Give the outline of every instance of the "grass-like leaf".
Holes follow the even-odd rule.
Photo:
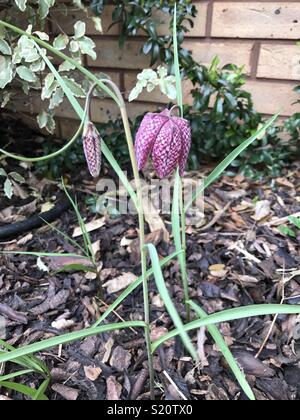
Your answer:
[[[26,369],[24,370],[23,370],[9,374],[5,375],[1,375],[0,378],[0,382],[7,381],[9,381],[23,375],[34,372],[34,370],[30,369]]]
[[[185,346],[195,361],[198,359],[197,353],[194,347],[190,338],[184,328],[183,323],[170,296],[164,280],[161,268],[159,262],[157,251],[153,244],[146,244],[151,258],[152,266],[157,287],[161,297],[172,320],[177,329],[182,340]]]
[[[183,326],[183,330],[186,332],[203,327],[206,327],[210,325],[222,323],[244,318],[267,315],[286,314],[296,314],[300,313],[300,305],[291,305],[269,304],[264,304],[262,305],[254,305],[222,311],[209,315],[203,319],[197,319]],[[177,336],[182,332],[182,328],[180,329],[177,328],[163,336],[154,342],[152,346],[152,350],[153,352],[162,344],[166,341]]]
[[[63,178],[62,181],[62,186],[65,193],[72,207],[75,212],[76,216],[82,232],[85,248],[85,252],[89,257],[92,261],[94,265],[96,264],[91,241],[89,233],[87,231],[85,223],[82,217],[77,204],[72,198],[67,189],[64,183]]]
[[[62,231],[59,229],[53,224],[48,222],[42,218],[43,222],[47,225],[53,230],[64,238],[70,244],[77,248],[87,257],[89,257],[88,253],[86,253],[86,250],[77,242],[67,234]]]
[[[119,296],[109,307],[102,315],[93,326],[95,327],[99,325],[125,300],[135,289],[141,285],[142,285],[143,281],[142,276],[140,276],[119,295]],[[162,267],[163,267],[173,260],[173,259],[177,257],[178,253],[179,252],[174,252],[159,262],[161,268]],[[153,268],[146,272],[146,277],[149,278],[152,274],[153,276],[154,272]]]
[[[225,158],[206,179],[200,188],[196,192],[190,201],[185,208],[185,214],[196,199],[215,181],[220,177],[223,173],[240,154],[249,147],[252,143],[263,135],[266,131],[274,122],[278,118],[279,114],[277,114],[271,118],[252,136],[247,140],[246,140]]]
[[[25,385],[16,383],[14,382],[7,381],[3,381],[1,382],[0,383],[0,387],[4,387],[8,389],[13,390],[17,392],[19,392],[34,399],[35,396],[37,391]],[[43,394],[41,394],[39,398],[41,400],[48,400],[48,398]]]
[[[222,335],[218,329],[215,325],[210,325],[206,327],[208,331],[219,348],[232,371],[236,379],[240,385],[244,392],[250,400],[255,400],[255,396],[251,388],[248,383],[244,374],[239,367],[236,361],[224,339]],[[189,302],[192,308],[200,319],[204,319],[208,316],[206,312],[195,303],[193,302]]]
[[[61,335],[32,344],[7,352],[3,352],[0,356],[0,363],[4,363],[9,361],[13,361],[18,358],[34,354],[41,351],[79,340],[106,332],[130,328],[145,328],[146,324],[142,321],[129,321],[127,322],[109,324],[97,327],[93,327],[83,330]]]

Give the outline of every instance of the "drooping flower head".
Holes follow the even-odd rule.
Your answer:
[[[191,145],[191,131],[189,122],[186,119],[174,116],[170,110],[167,109],[160,113],[150,113],[146,114],[137,133],[135,143],[135,151],[138,164],[139,170],[143,169],[151,153],[154,168],[161,179],[168,176],[179,166],[180,174],[182,176],[184,172],[188,157]]]
[[[83,147],[90,174],[95,178],[99,176],[101,168],[101,138],[98,131],[95,126],[92,122],[88,121],[85,126],[83,133]]]

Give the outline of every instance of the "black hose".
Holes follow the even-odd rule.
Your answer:
[[[33,216],[28,219],[21,222],[0,226],[0,239],[14,238],[21,234],[43,226],[45,223],[44,221],[51,223],[57,219],[61,214],[70,208],[70,203],[68,199],[64,199],[50,210],[46,212]]]

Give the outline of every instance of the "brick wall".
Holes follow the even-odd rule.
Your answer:
[[[291,104],[298,98],[292,89],[300,80],[300,48],[295,44],[300,37],[300,7],[299,0],[289,1],[214,1],[216,0],[194,2],[198,9],[198,16],[195,20],[195,25],[185,42],[185,46],[192,51],[196,60],[207,65],[215,55],[219,56],[223,64],[231,62],[245,67],[248,77],[246,88],[252,93],[257,111],[271,115],[281,109],[282,116],[287,116],[297,111],[297,106]],[[88,33],[97,43],[98,60],[94,61],[88,58],[86,63],[91,69],[108,73],[118,84],[126,96],[134,84],[138,70],[149,66],[149,59],[139,53],[143,40],[142,36],[132,37],[123,50],[118,47],[119,27],[115,26],[108,31],[112,7],[106,7],[103,17],[104,35],[98,35],[92,25],[88,24]],[[159,92],[151,95],[144,93],[137,102],[129,105],[130,117],[155,108],[165,100]],[[95,100],[92,112],[93,118],[97,123],[118,115],[118,110],[110,100]],[[69,137],[74,131],[74,114],[69,105],[65,104],[59,110],[59,130],[63,137]],[[74,19],[83,18],[76,12],[71,19],[57,16],[60,25],[67,32],[71,32]],[[159,13],[158,18],[162,23],[161,33],[168,32],[168,16]],[[191,102],[188,83],[184,86],[186,102]]]

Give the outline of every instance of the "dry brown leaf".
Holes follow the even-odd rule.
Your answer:
[[[120,243],[120,246],[125,247],[126,247],[130,246],[133,241],[133,239],[129,239],[125,236],[126,237],[123,237]]]
[[[124,289],[136,280],[137,277],[132,273],[128,272],[130,273],[125,273],[122,275],[118,277],[108,281],[104,284],[103,283],[103,287],[107,288],[107,292],[110,294],[118,292]]]
[[[105,217],[102,218],[93,220],[85,225],[87,232],[91,232],[99,229],[105,225],[106,224],[105,219]],[[83,234],[80,226],[75,228],[73,234],[73,238],[79,237]]]
[[[17,241],[17,245],[24,245],[31,240],[32,240],[33,236],[32,233],[29,233]]]
[[[168,231],[165,226],[164,222],[160,216],[158,211],[150,200],[147,199],[143,201],[143,208],[145,216],[145,219],[149,226],[151,232],[156,232],[160,230],[163,232],[163,238],[165,242],[169,243],[170,241],[170,235]]]
[[[267,200],[261,200],[263,201],[258,201],[256,204],[255,210],[255,214],[253,217],[253,219],[259,222],[260,221],[264,219],[271,214],[271,206],[269,201]]]
[[[131,253],[131,259],[137,264],[140,260],[140,243],[139,239],[135,239],[131,244],[129,248],[129,252]],[[163,237],[163,232],[162,230],[158,230],[151,233],[145,236],[145,243],[151,243],[155,246],[156,246],[162,241]]]
[[[295,187],[296,186],[285,178],[277,178],[276,181],[277,184],[281,186],[288,187],[286,188],[294,189]]]
[[[29,196],[27,192],[21,187],[21,185],[16,182],[12,179],[10,179],[12,183],[13,187],[14,195],[18,197],[23,200],[27,199]]]
[[[102,363],[107,363],[110,357],[113,345],[114,345],[114,341],[112,337],[110,337],[107,342],[106,342],[104,346],[105,350],[105,352],[102,359]]]
[[[158,308],[164,308],[165,305],[160,295],[154,295],[151,300],[153,305],[154,306]]]
[[[97,241],[92,244],[92,249],[95,256],[99,251],[100,253],[100,240]]]
[[[88,268],[93,268],[93,264],[92,263],[88,258],[82,257],[61,256],[51,256],[53,257],[48,257],[49,261],[49,267],[53,270],[59,270],[67,266],[77,265],[81,265]]]
[[[49,201],[45,203],[41,206],[41,213],[44,213],[49,211],[55,207],[55,204],[53,202],[49,202]]]
[[[228,272],[225,265],[223,264],[217,264],[209,267],[209,270],[212,276],[220,278],[222,278],[226,276]]]

